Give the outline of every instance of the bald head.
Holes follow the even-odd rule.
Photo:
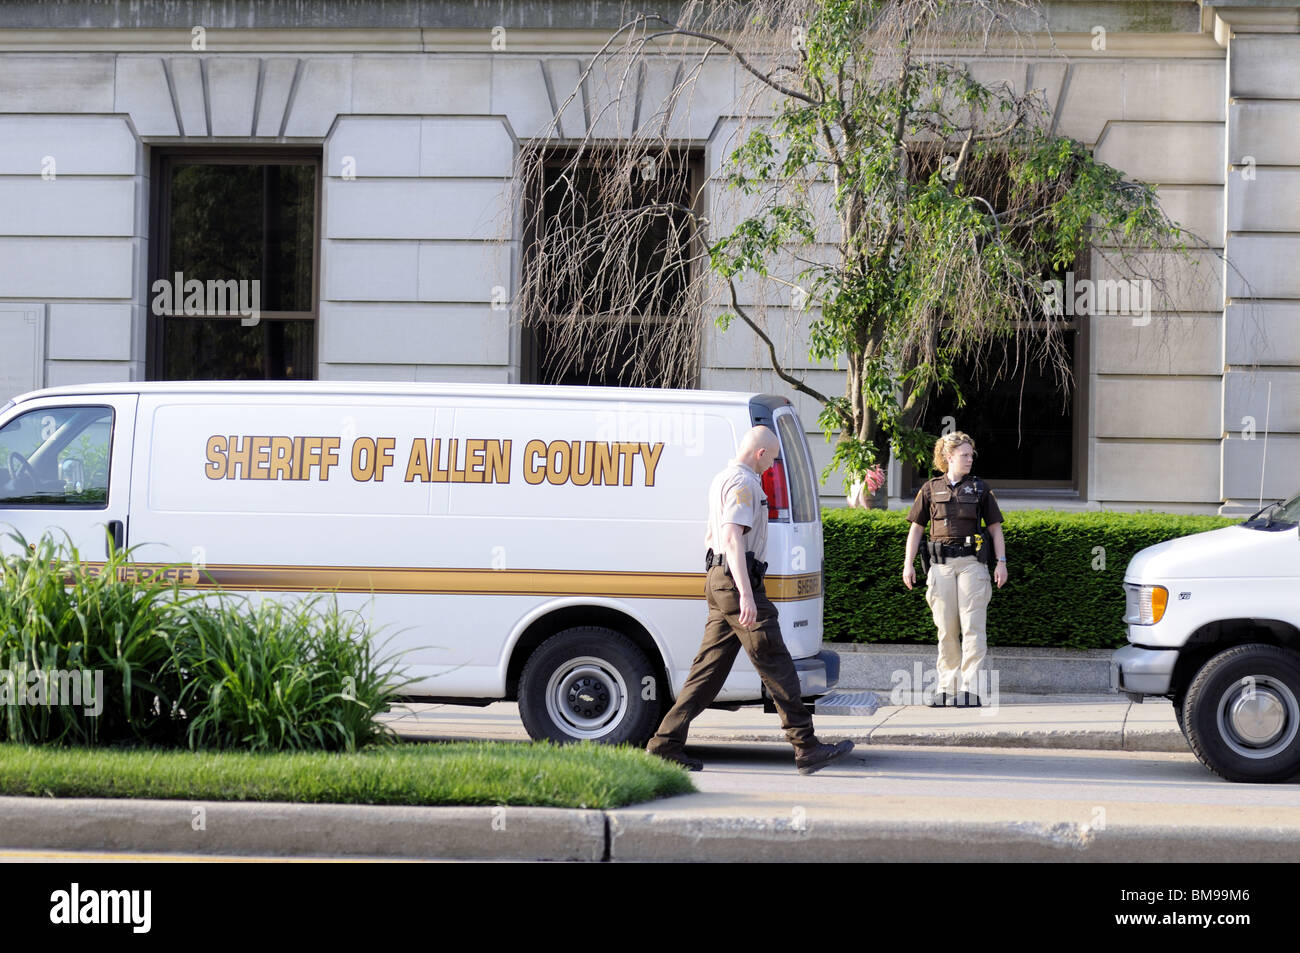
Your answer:
[[[754,426],[742,436],[736,459],[761,474],[771,466],[779,453],[780,445],[776,434],[770,429],[764,426]]]

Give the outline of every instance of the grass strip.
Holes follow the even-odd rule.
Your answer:
[[[131,749],[48,748],[7,744],[0,745],[0,794],[27,796],[129,798],[391,805],[499,805],[605,809],[695,791],[685,771],[636,749],[587,744],[556,746],[544,743],[471,742],[412,744],[347,753],[309,752],[269,754]]]

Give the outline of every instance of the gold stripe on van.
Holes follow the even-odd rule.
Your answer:
[[[538,570],[448,569],[405,567],[340,567],[320,566],[210,565],[199,569],[189,565],[132,564],[131,572],[145,578],[158,574],[187,588],[259,591],[306,591],[325,590],[373,593],[568,596],[597,596],[631,598],[695,599],[703,597],[705,574],[697,573]],[[821,595],[821,573],[807,573],[798,575],[765,577],[765,589],[772,602],[796,601]],[[87,563],[91,567],[102,567],[103,563]]]

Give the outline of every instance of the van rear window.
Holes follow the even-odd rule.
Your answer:
[[[816,484],[802,426],[794,412],[778,413],[775,418],[783,449],[782,454],[785,464],[791,499],[791,517],[793,522],[799,523],[816,522],[818,518]]]

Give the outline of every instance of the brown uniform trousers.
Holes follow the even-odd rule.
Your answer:
[[[733,579],[721,565],[708,570],[706,589],[709,614],[702,643],[686,681],[673,707],[664,718],[658,731],[646,748],[653,753],[679,754],[683,751],[691,720],[712,703],[728,677],[739,649],[743,646],[776,706],[788,739],[799,754],[816,747],[818,741],[814,734],[812,717],[802,702],[798,677],[791,657],[781,635],[777,611],[761,585],[753,587],[757,617],[754,626],[747,628],[739,624],[740,594]]]

